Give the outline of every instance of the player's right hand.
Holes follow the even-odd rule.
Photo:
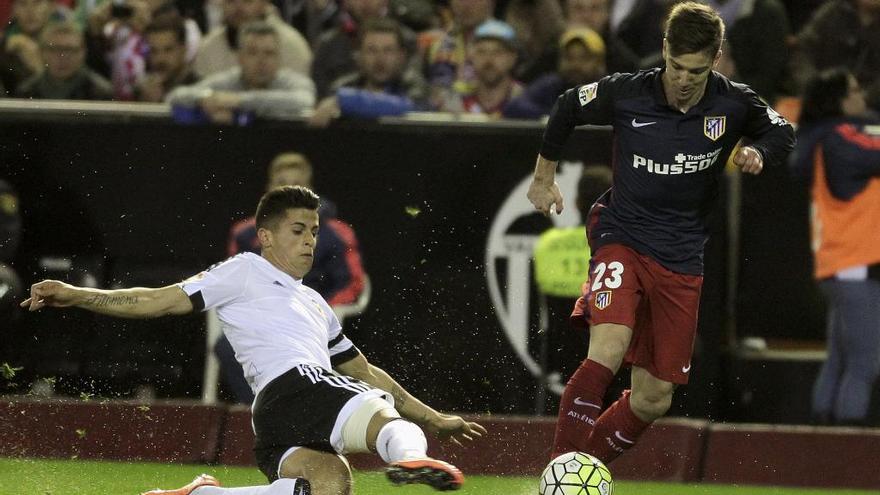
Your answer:
[[[550,215],[554,205],[556,213],[559,214],[563,211],[564,205],[563,196],[556,181],[548,182],[544,182],[533,179],[530,185],[527,193],[527,197],[537,210],[541,211],[546,216]]]
[[[55,307],[67,307],[75,304],[76,290],[74,286],[55,280],[45,280],[32,285],[30,291],[30,297],[20,304],[21,307],[27,307],[29,311],[36,311],[46,306]]]

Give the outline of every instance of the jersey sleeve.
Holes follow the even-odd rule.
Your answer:
[[[611,76],[607,76],[599,81],[569,89],[559,96],[551,112],[544,135],[540,153],[544,158],[555,161],[560,159],[564,145],[574,128],[579,125],[591,124],[598,125],[608,125],[612,124],[615,88],[618,84],[622,74],[616,74]]]
[[[360,352],[350,339],[348,339],[342,331],[341,325],[337,317],[330,311],[330,326],[328,346],[332,366],[336,366],[352,359],[357,356]],[[330,310],[329,305],[327,305],[327,310]]]
[[[752,90],[745,85],[736,85],[738,89],[746,100],[747,110],[746,124],[744,130],[744,135],[753,141],[749,145],[761,152],[765,165],[784,164],[787,156],[795,146],[795,133],[791,124],[771,107]]]
[[[246,260],[237,256],[213,266],[207,270],[185,280],[177,285],[190,297],[194,310],[203,311],[230,303],[240,296],[244,291],[249,271],[249,266]]]

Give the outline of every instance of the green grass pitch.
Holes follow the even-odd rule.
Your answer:
[[[136,494],[152,488],[176,488],[190,481],[195,475],[204,472],[217,476],[226,487],[266,484],[265,479],[256,468],[124,462],[106,462],[75,460],[14,459],[0,458],[0,495],[115,495]],[[719,485],[712,484],[690,485],[658,483],[642,483],[621,481],[615,483],[614,495],[853,495],[880,494],[880,491],[838,490],[816,490],[766,487]],[[538,482],[536,477],[466,476],[465,486],[456,493],[487,495],[536,495]],[[356,472],[354,495],[426,495],[435,492],[429,488],[420,486],[395,487],[389,484],[380,472]]]

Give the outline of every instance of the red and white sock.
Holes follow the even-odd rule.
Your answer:
[[[589,359],[585,359],[569,380],[561,398],[553,447],[551,454],[552,459],[565,452],[576,451],[589,452],[586,448],[596,420],[602,410],[603,398],[607,389],[613,380],[614,372],[598,362]]]
[[[613,404],[601,415],[597,421],[584,451],[595,456],[607,464],[614,460],[621,454],[635,444],[641,434],[651,424],[642,420],[635,415],[631,408],[629,399],[631,390],[626,390],[620,399]]]

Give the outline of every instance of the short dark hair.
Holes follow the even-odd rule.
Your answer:
[[[677,4],[672,9],[667,18],[664,36],[670,55],[677,56],[691,53],[706,52],[713,56],[720,50],[723,41],[725,30],[724,22],[716,11],[710,7],[700,3],[690,1]]]
[[[151,34],[166,32],[172,32],[180,45],[186,45],[186,28],[183,18],[178,15],[166,15],[156,19],[148,25],[145,31],[145,36]]]
[[[308,188],[303,186],[281,186],[265,193],[259,202],[256,213],[256,229],[265,228],[272,229],[277,221],[286,214],[286,210],[299,208],[311,210],[317,210],[320,205],[320,197]]]
[[[359,49],[368,33],[385,33],[394,35],[399,47],[404,50],[407,50],[408,44],[405,34],[401,26],[396,20],[389,18],[375,18],[364,22],[359,31],[357,43]]]
[[[814,76],[807,82],[802,99],[801,112],[798,122],[803,126],[825,119],[843,116],[843,111],[841,107],[842,100],[849,94],[849,82],[850,74],[849,70],[843,67],[836,67],[825,70]]]

